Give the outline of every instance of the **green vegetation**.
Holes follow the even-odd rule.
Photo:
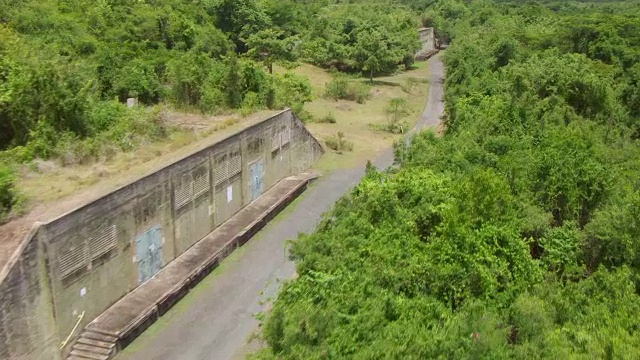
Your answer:
[[[403,133],[408,127],[406,123],[402,122],[403,118],[408,115],[409,111],[408,110],[407,100],[403,98],[393,98],[389,100],[385,111],[388,117],[388,122],[385,130],[394,133]]]
[[[340,75],[338,75],[331,80],[326,86],[326,90],[325,95],[329,98],[336,100],[342,99],[356,102],[360,104],[363,104],[371,98],[371,87],[358,81],[350,81],[348,77]]]
[[[316,120],[316,122],[321,123],[328,123],[333,124],[337,122],[337,121],[334,114],[330,112],[324,116]]]
[[[331,149],[339,153],[346,151],[353,151],[353,143],[345,139],[345,134],[339,131],[335,136],[328,137],[325,141],[326,145]]]
[[[302,55],[305,60],[317,65],[334,68],[346,71],[355,71],[367,74],[372,82],[374,74],[394,72],[400,63],[408,67],[412,65],[416,51],[420,48],[419,40],[416,35],[416,23],[412,14],[407,10],[401,7],[384,4],[367,4],[349,4],[328,6],[321,9],[315,14],[316,20],[310,23],[310,31],[302,38],[303,42],[301,50]]]
[[[208,1],[152,0],[133,1],[111,0],[0,0],[0,161],[13,165],[40,159],[57,159],[64,165],[85,164],[165,138],[172,130],[163,117],[164,109],[215,114],[234,112],[248,115],[258,110],[291,107],[304,120],[311,120],[313,116],[302,107],[311,97],[311,87],[306,79],[291,73],[272,75],[274,62],[293,68],[300,60],[351,72],[364,72],[367,77],[394,72],[401,66],[410,66],[413,53],[418,46],[412,14],[408,10],[396,7],[391,11],[382,6],[338,5],[330,1],[299,2],[292,0],[222,0]],[[10,213],[12,201],[1,201],[0,214]],[[131,97],[136,98],[141,106],[130,109],[123,104]],[[365,87],[357,87],[357,101],[366,101]],[[12,197],[12,190],[2,195]]]
[[[395,148],[399,168],[380,173],[369,166],[364,180],[327,214],[315,233],[298,238],[291,253],[297,264],[297,278],[285,284],[263,326],[262,334],[269,346],[256,356],[268,359],[369,358],[486,358],[490,359],[535,358],[635,358],[640,356],[637,316],[640,306],[640,182],[640,118],[638,110],[640,51],[640,12],[637,2],[593,4],[564,2],[539,4],[477,1],[465,2],[443,0],[423,11],[452,42],[444,57],[447,72],[445,134],[440,138],[430,131],[417,134],[409,145],[400,141]]]
[[[12,170],[7,166],[0,163],[0,220],[6,215],[6,211],[13,208],[18,198],[14,188],[14,175]]]

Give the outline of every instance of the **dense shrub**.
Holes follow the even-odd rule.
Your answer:
[[[420,45],[416,33],[415,22],[411,13],[401,7],[388,6],[387,4],[351,4],[338,7],[334,6],[324,9],[316,15],[317,20],[310,22],[310,28],[305,34],[301,47],[302,57],[313,63],[326,67],[331,67],[342,70],[361,72],[371,78],[376,74],[393,72],[401,65],[411,62]]]
[[[363,104],[371,98],[371,87],[358,81],[351,81],[346,77],[338,75],[326,85],[325,94],[328,97],[334,100],[342,99],[356,102],[360,104]]]
[[[290,72],[287,72],[282,75],[275,75],[275,99],[276,107],[280,108],[287,107],[295,108],[299,107],[312,99],[312,89],[310,81],[305,77],[300,76]]]
[[[344,151],[353,151],[353,142],[346,140],[344,132],[339,132],[334,136],[332,136],[325,139],[325,144],[331,149],[335,151],[340,153]]]
[[[15,188],[14,182],[15,180],[13,172],[7,165],[5,165],[0,162],[0,222],[2,222],[8,213],[10,213],[17,200],[17,194]]]
[[[321,123],[332,123],[330,124],[336,123],[336,118],[334,114],[330,112],[325,115],[324,116],[317,119],[316,122]]]
[[[640,60],[640,17],[634,4],[624,2],[588,5],[567,2],[535,4],[448,0],[435,2],[424,19],[440,27],[436,33],[454,38],[443,57],[446,68],[444,136],[429,130],[395,143],[396,167],[381,173],[368,166],[364,180],[326,214],[314,233],[300,236],[291,249],[298,276],[285,284],[261,331],[269,346],[257,355],[263,359],[334,358],[496,359],[637,358],[640,352],[636,314],[640,309],[640,265],[639,186],[640,168],[634,70]],[[396,99],[387,108],[391,120],[403,117],[403,102]],[[340,96],[348,82],[335,82],[327,91]],[[326,139],[327,146],[339,150],[339,138]]]

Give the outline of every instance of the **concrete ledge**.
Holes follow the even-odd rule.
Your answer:
[[[220,264],[220,262],[237,248],[243,245],[306,189],[309,182],[318,176],[304,173],[300,176],[285,178],[216,229],[162,269],[158,274],[132,291],[86,326],[84,330],[116,337],[116,350],[113,355],[126,347],[161,316],[162,316]]]
[[[427,60],[439,52],[439,49],[430,50],[430,51],[419,53],[420,54],[416,55],[415,60],[420,61],[425,61]]]

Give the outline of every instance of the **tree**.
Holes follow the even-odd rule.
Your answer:
[[[266,29],[250,35],[246,41],[246,44],[249,49],[247,55],[256,60],[263,61],[271,74],[273,73],[273,62],[291,62],[296,60],[295,51],[295,47],[296,37],[284,37],[284,32],[273,29]]]
[[[218,0],[213,2],[207,9],[207,13],[214,17],[216,26],[230,37],[235,44],[237,52],[246,52],[247,46],[243,39],[247,39],[249,34],[253,34],[261,30],[269,28],[270,21],[264,10],[256,0]]]
[[[610,2],[606,7],[563,4],[502,3],[449,0],[436,2],[428,15],[454,39],[444,58],[447,76],[445,87],[445,134],[426,131],[395,143],[398,166],[379,173],[368,168],[362,182],[335,204],[313,233],[300,236],[290,251],[299,277],[285,284],[262,330],[269,347],[259,354],[261,359],[336,358],[540,358],[545,359],[595,357],[608,359],[640,356],[636,315],[639,311],[640,247],[640,150],[637,112],[640,53],[640,18],[634,5]],[[349,4],[352,14],[322,14],[314,40],[303,47],[319,51],[313,61],[345,70],[364,71],[370,76],[395,69],[392,59],[403,58],[397,28],[376,22],[387,17],[369,18],[376,7],[364,10]],[[386,108],[390,123],[402,117],[403,99],[393,99]],[[347,82],[335,82],[327,91],[335,97]]]
[[[227,94],[227,105],[231,108],[239,108],[243,100],[242,91],[243,86],[242,77],[240,73],[240,67],[238,59],[235,53],[230,53],[228,57],[228,71],[226,77],[226,82],[225,87]]]
[[[357,41],[354,50],[354,59],[356,66],[360,68],[369,75],[370,82],[373,83],[373,78],[374,74],[383,71],[387,71],[395,67],[397,63],[401,62],[402,58],[398,57],[389,46],[387,42],[386,37],[379,29],[373,28],[369,28],[363,30],[357,34]]]

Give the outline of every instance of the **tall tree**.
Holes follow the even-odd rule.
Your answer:
[[[283,32],[273,29],[266,29],[250,35],[246,41],[246,44],[249,49],[247,55],[257,60],[264,62],[270,73],[273,73],[273,62],[291,62],[296,60],[295,50],[297,37],[285,37]]]

